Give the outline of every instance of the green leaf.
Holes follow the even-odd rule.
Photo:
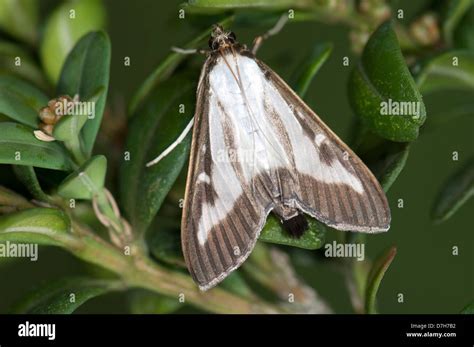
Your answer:
[[[82,130],[83,143],[85,152],[90,156],[101,122],[106,102],[109,79],[111,48],[109,39],[106,33],[102,32],[93,32],[82,37],[68,56],[63,68],[58,86],[58,95],[65,94],[70,96],[79,95],[80,101],[84,101],[92,99],[99,94],[98,99],[95,103],[95,115],[92,119],[88,119]]]
[[[78,136],[80,131],[85,124],[87,120],[87,116],[83,115],[65,115],[54,125],[53,135],[56,140],[63,141],[67,141]]]
[[[130,159],[123,162],[120,175],[120,188],[122,204],[130,221],[137,232],[144,232],[152,220],[182,169],[188,157],[191,136],[189,135],[172,152],[156,165],[146,168],[146,163],[156,157],[178,138],[192,117],[195,99],[195,84],[192,82],[198,80],[195,73],[191,75],[178,75],[160,84],[144,105],[134,115],[130,124],[125,151],[129,152]],[[185,114],[179,114],[180,103],[185,106]]]
[[[0,113],[5,115],[19,122],[36,128],[39,121],[39,111],[42,107],[47,106],[49,99],[45,94],[35,87],[26,82],[23,81],[17,77],[4,75],[5,76],[0,76]]]
[[[439,193],[433,206],[431,216],[434,221],[441,222],[448,219],[464,204],[474,195],[474,157],[471,157],[463,167],[446,181]]]
[[[470,303],[465,307],[463,309],[461,312],[461,314],[474,314],[474,301],[473,301]]]
[[[393,260],[395,256],[397,251],[396,247],[393,246],[386,251],[385,251],[380,255],[376,259],[369,274],[367,281],[365,297],[365,311],[370,314],[377,313],[376,306],[376,297],[382,280],[385,274]]]
[[[424,123],[426,116],[425,105],[413,79],[407,67],[399,46],[396,35],[390,22],[385,22],[372,35],[365,47],[361,60],[352,71],[349,82],[349,99],[354,110],[363,122],[370,130],[384,138],[399,142],[407,142],[415,140],[418,135],[420,126]],[[412,110],[407,109],[399,115],[393,114],[396,110],[391,108],[395,105],[400,106],[412,106]],[[387,108],[392,111],[392,114],[383,114]]]
[[[130,298],[130,309],[132,314],[163,314],[170,313],[174,312],[180,308],[183,307],[183,303],[179,303],[178,296],[173,298],[157,294],[153,292],[141,289],[132,291]]]
[[[129,107],[129,114],[131,115],[135,113],[138,107],[146,100],[157,85],[167,79],[175,70],[177,66],[187,58],[188,55],[172,52],[162,62],[147,78],[139,88],[132,98]],[[211,28],[209,28],[181,48],[188,49],[197,49],[208,40],[211,32]],[[233,21],[234,17],[228,17],[218,23],[224,27],[228,27]]]
[[[313,1],[309,0],[238,0],[188,0],[186,4],[191,7],[201,8],[206,9],[227,9],[252,8],[269,9],[273,10],[277,9],[298,8],[307,8],[313,5]]]
[[[425,62],[414,68],[416,72],[416,80],[421,92],[425,95],[434,92],[448,89],[463,90],[474,90],[474,52],[465,51],[450,51],[437,56]]]
[[[334,46],[330,43],[324,42],[326,43],[318,43],[313,49],[311,55],[305,58],[298,71],[295,75],[293,86],[294,91],[303,99],[305,95],[311,82],[319,70],[329,57]]]
[[[161,220],[156,224],[158,228],[157,230],[150,234],[148,244],[150,253],[157,259],[168,264],[181,267],[186,267],[182,253],[181,246],[181,240],[179,228],[175,228],[163,226],[167,221]]]
[[[465,14],[456,28],[454,32],[454,36],[453,38],[454,42],[454,46],[459,49],[467,49],[474,52],[474,6],[471,7]]]
[[[65,115],[54,125],[54,129],[53,134],[54,138],[60,141],[69,142],[74,141],[80,137],[80,132],[83,127],[86,123],[89,117],[93,117],[93,114],[87,114],[87,108],[83,106],[82,110],[86,113],[81,114],[77,114]],[[82,102],[92,103],[94,106],[98,100],[99,101],[103,94],[104,90],[105,89],[101,88],[96,95],[87,100],[83,100]],[[81,107],[79,103],[79,107]]]
[[[76,164],[82,164],[87,161],[87,157],[84,152],[79,132],[84,125],[87,120],[87,116],[77,115],[67,115],[63,116],[55,126],[53,130],[53,136],[56,140],[61,141],[73,158]]]
[[[405,166],[409,153],[410,148],[409,143],[398,143],[385,140],[367,131],[364,127],[358,135],[358,153],[362,159],[379,181],[385,192],[387,192],[398,177]]]
[[[68,176],[59,186],[57,191],[59,195],[65,198],[82,199],[91,199],[103,189],[107,167],[107,160],[105,156],[101,155],[98,155],[91,158],[73,173]]]
[[[105,8],[101,0],[80,0],[74,1],[70,0],[63,3],[52,13],[47,22],[44,31],[40,49],[40,55],[43,66],[50,81],[56,83],[59,78],[61,69],[65,61],[67,56],[76,43],[82,36],[90,31],[103,29],[105,25]],[[72,17],[74,13],[75,18]]]
[[[410,148],[408,143],[390,143],[390,145],[386,146],[378,162],[374,164],[371,168],[379,181],[385,192],[387,192],[398,177],[405,166],[409,153]]]
[[[50,199],[48,195],[44,193],[39,182],[35,172],[34,168],[30,166],[13,165],[13,170],[18,179],[19,179],[32,195],[36,199],[42,201],[49,201]]]
[[[259,240],[267,242],[314,250],[320,248],[324,243],[324,239],[326,231],[326,227],[321,223],[312,218],[307,218],[309,228],[305,232],[300,238],[295,238],[289,235],[283,228],[281,224],[275,216],[269,215],[266,223],[260,235]]]
[[[18,45],[4,41],[0,41],[0,74],[6,74],[13,75],[17,77],[21,77],[22,79],[30,82],[43,89],[47,89],[48,85],[42,72],[33,58],[27,51]]]
[[[82,305],[89,300],[112,291],[121,288],[117,281],[103,280],[88,278],[74,277],[59,279],[37,288],[25,297],[13,307],[12,313],[19,314],[71,314]]]
[[[68,217],[61,210],[50,208],[31,208],[22,211],[1,216],[0,219],[0,242],[6,241],[24,243],[35,243],[44,245],[48,245],[68,247],[75,244],[75,240],[70,233],[70,223]]]
[[[7,164],[23,165],[53,169],[58,170],[69,171],[73,169],[74,165],[63,148],[57,142],[46,142],[36,139],[31,128],[16,123],[4,122],[0,122],[0,163]]]
[[[451,0],[446,3],[446,7],[443,11],[444,16],[443,21],[442,30],[443,28],[443,35],[448,44],[452,44],[453,40],[453,35],[456,28],[458,24],[461,20],[470,7],[473,7],[474,1],[470,0]]]
[[[13,36],[30,44],[35,44],[37,37],[37,30],[39,18],[39,0],[2,0],[0,3],[0,28]]]

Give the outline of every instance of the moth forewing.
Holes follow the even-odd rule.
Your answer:
[[[316,183],[317,190],[312,183],[313,192],[318,193],[322,207],[311,212],[311,206],[301,206],[305,212],[337,230],[369,232],[383,232],[389,229],[391,220],[389,206],[384,192],[377,179],[362,161],[301,99],[278,75],[262,62],[255,58],[256,62],[290,107],[295,117],[300,124],[306,136],[309,140],[313,139],[313,147],[307,146],[307,153],[301,155],[305,148],[296,138],[295,144],[300,148],[294,154],[300,157],[300,165],[307,164],[304,160],[316,155],[320,156],[319,161],[308,163],[313,171],[313,177],[317,176],[316,163],[321,167],[319,179]],[[326,198],[331,197],[326,211],[324,207],[323,196],[326,192]],[[334,218],[330,204],[334,205]],[[297,172],[303,172],[297,168]],[[316,205],[319,201],[313,201]],[[339,210],[343,215],[337,213]],[[312,200],[310,195],[308,200]],[[327,216],[323,212],[327,211]]]
[[[235,42],[235,36],[216,28],[209,44],[212,50],[203,66],[197,92],[197,101],[182,221],[182,249],[190,273],[201,289],[206,290],[220,282],[232,271],[241,265],[250,254],[270,212],[275,213],[285,225],[301,227],[301,214],[305,213],[337,229],[373,232],[389,230],[390,212],[386,198],[376,179],[363,163],[271,69],[257,59],[244,47]]]

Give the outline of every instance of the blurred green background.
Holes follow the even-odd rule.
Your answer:
[[[474,120],[472,116],[445,123],[443,127],[424,132],[412,145],[407,165],[387,195],[392,209],[392,226],[388,233],[367,237],[366,256],[372,259],[388,246],[397,245],[398,252],[382,283],[378,296],[380,313],[456,313],[474,299],[474,231],[470,218],[474,208],[472,200],[462,207],[454,217],[439,225],[433,225],[429,217],[431,206],[438,191],[447,177],[459,169],[474,152]],[[106,4],[108,20],[107,30],[112,42],[111,82],[108,100],[109,104],[128,102],[132,94],[153,69],[165,58],[171,46],[185,44],[203,29],[194,25],[192,15],[178,19],[179,1],[127,0],[107,0]],[[353,65],[357,58],[350,50],[347,28],[340,24],[329,25],[312,22],[298,22],[288,24],[279,35],[267,40],[257,55],[287,81],[316,43],[324,41],[332,42],[334,46],[332,54],[314,80],[306,97],[309,105],[338,135],[347,140],[353,117],[348,101],[346,85],[351,67],[342,66],[342,57],[349,56]],[[84,265],[65,252],[55,248],[41,248],[36,264],[26,260],[0,260],[0,312],[6,312],[9,306],[39,283],[66,275],[78,274],[84,271]],[[352,310],[343,277],[328,265],[306,266],[301,253],[310,251],[292,250],[298,270],[333,308],[337,313],[350,313]],[[76,312],[127,313],[127,293],[109,294],[89,301]],[[267,30],[267,25],[249,28],[239,27],[235,30],[239,41],[250,44],[255,36]],[[456,92],[436,96],[426,100],[428,123],[430,114],[445,103],[456,99]],[[406,1],[398,1],[398,7],[404,9],[407,22],[423,5],[424,1]],[[60,1],[46,0],[41,2],[44,15],[57,5]],[[191,64],[202,64],[205,58],[198,56],[191,58]],[[126,56],[131,57],[131,67],[124,66],[123,61]],[[459,151],[459,161],[452,161],[452,151]],[[459,255],[452,256],[453,245],[459,247]],[[398,293],[404,294],[404,303],[397,303]],[[404,208],[397,208],[398,199],[404,199]]]

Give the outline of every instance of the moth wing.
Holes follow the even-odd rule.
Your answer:
[[[339,230],[350,230],[366,232],[388,231],[390,223],[390,209],[385,195],[378,181],[358,156],[334,133],[323,122],[296,94],[283,80],[262,62],[255,59],[267,79],[262,98],[267,117],[279,120],[274,122],[274,126],[285,130],[277,132],[280,136],[279,141],[286,146],[285,152],[291,153],[291,171],[282,188],[283,200],[289,204],[296,204],[299,209],[328,225]]]
[[[221,281],[232,271],[241,265],[253,249],[270,209],[269,202],[263,198],[257,201],[253,193],[240,175],[239,161],[232,158],[232,151],[238,151],[238,145],[232,137],[230,119],[220,103],[217,93],[212,93],[209,84],[209,75],[216,62],[209,59],[204,66],[197,92],[197,101],[190,158],[184,202],[182,224],[182,247],[187,266],[193,278],[202,290],[207,290]]]
[[[268,214],[272,209],[284,220],[292,218],[300,210],[337,229],[371,232],[388,230],[390,214],[386,198],[376,179],[363,163],[278,76],[262,63],[246,53],[209,58],[204,66],[199,84],[191,153],[182,219],[182,247],[188,269],[202,290],[208,289],[221,281],[247,258],[254,246]]]

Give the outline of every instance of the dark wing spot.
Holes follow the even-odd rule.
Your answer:
[[[327,143],[323,143],[318,147],[319,151],[318,152],[321,162],[325,163],[327,165],[331,165],[333,161],[337,159],[338,158],[334,158],[331,150],[328,144]]]

